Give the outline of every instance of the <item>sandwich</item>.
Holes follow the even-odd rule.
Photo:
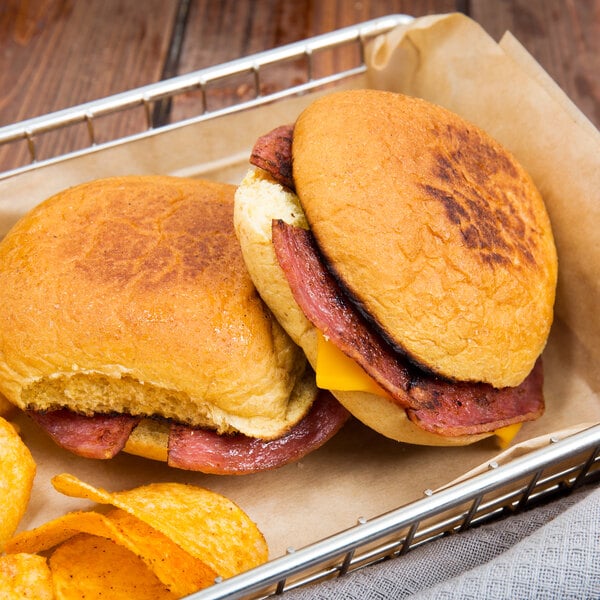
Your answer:
[[[246,270],[233,226],[234,185],[167,176],[126,176],[96,180],[61,191],[21,218],[0,243],[0,395],[25,412],[62,447],[87,458],[112,458],[121,451],[163,461],[175,467],[211,473],[243,474],[279,467],[319,447],[338,431],[349,415],[330,394],[319,393],[307,361],[260,298]]]
[[[250,157],[251,167],[236,191],[234,221],[246,265],[258,291],[289,335],[302,349],[315,370],[318,387],[330,390],[352,415],[388,438],[413,444],[449,446],[470,444],[500,432],[515,432],[523,422],[539,418],[544,412],[542,353],[551,329],[557,274],[557,257],[550,220],[538,188],[512,154],[484,131],[446,109],[426,101],[394,92],[360,89],[327,94],[313,101],[292,124],[283,125],[257,139]]]

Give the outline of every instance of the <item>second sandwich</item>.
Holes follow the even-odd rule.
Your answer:
[[[317,370],[317,384],[332,391],[342,404],[369,426],[392,439],[426,445],[467,445],[501,429],[540,417],[544,410],[541,355],[551,329],[557,274],[557,258],[550,221],[543,201],[530,176],[508,151],[479,128],[447,110],[420,99],[390,92],[362,89],[329,94],[309,104],[293,125],[280,127],[258,140],[251,155],[252,168],[236,192],[235,223],[248,269],[262,297]]]

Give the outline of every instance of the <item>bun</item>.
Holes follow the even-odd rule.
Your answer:
[[[279,437],[307,413],[317,389],[303,378],[306,360],[259,298],[245,267],[233,228],[233,186],[205,181],[161,176],[131,176],[98,180],[63,191],[38,206],[16,224],[0,245],[0,393],[20,408],[42,410],[65,407],[80,413],[112,412],[169,418],[185,423],[215,428],[221,432],[239,431],[247,435],[266,439]],[[135,437],[142,439],[143,427]]]
[[[296,121],[292,151],[294,180],[306,219],[330,270],[391,342],[421,367],[453,380],[486,382],[498,388],[519,385],[531,371],[546,342],[552,321],[558,263],[549,219],[542,198],[529,176],[508,151],[481,130],[448,111],[423,100],[389,92],[370,90],[353,90],[323,96],[308,107]]]
[[[306,318],[294,299],[283,271],[279,265],[271,241],[271,224],[273,219],[281,219],[291,224],[306,227],[306,222],[297,196],[271,179],[264,171],[252,169],[247,173],[236,192],[235,199],[234,223],[244,258],[251,276],[262,297],[293,340],[302,348],[312,366],[316,369],[317,347],[317,331]],[[425,445],[455,446],[470,444],[493,434],[488,434],[448,437],[427,432],[414,425],[407,417],[405,410],[386,398],[364,392],[344,392],[332,390],[334,397],[356,417],[368,426],[385,436],[403,442]]]

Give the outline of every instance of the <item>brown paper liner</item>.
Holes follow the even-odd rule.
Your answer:
[[[219,477],[170,469],[163,464],[123,454],[110,462],[82,459],[59,449],[22,416],[16,418],[39,467],[29,509],[20,529],[30,528],[71,509],[88,506],[86,502],[60,496],[50,486],[50,477],[67,471],[94,485],[116,490],[156,481],[182,481],[204,486],[229,496],[250,514],[267,537],[272,558],[283,554],[289,546],[299,548],[354,525],[359,517],[371,518],[422,497],[424,490],[441,488],[454,480],[477,472],[495,458],[500,461],[547,444],[553,432],[582,429],[586,423],[600,423],[600,320],[595,313],[600,301],[600,145],[600,135],[509,33],[498,45],[476,23],[461,15],[423,17],[376,40],[368,53],[368,74],[352,79],[345,87],[379,87],[421,96],[450,108],[490,132],[516,154],[533,176],[548,205],[559,253],[559,285],[555,323],[544,355],[547,410],[542,418],[521,428],[513,448],[502,455],[492,438],[465,448],[427,448],[394,443],[353,421],[322,449],[297,463],[275,471],[242,477]],[[92,178],[123,174],[165,173],[239,182],[247,168],[250,149],[257,136],[282,123],[291,122],[315,96],[309,94],[238,114],[184,126],[34,170],[0,181],[0,235],[4,234],[20,215],[56,191]]]

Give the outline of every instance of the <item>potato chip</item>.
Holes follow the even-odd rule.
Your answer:
[[[180,548],[171,540],[142,521],[120,509],[114,509],[105,515],[92,511],[76,511],[55,519],[32,530],[22,532],[6,543],[6,552],[23,552],[34,553],[49,550],[80,533],[84,533],[105,538],[129,550],[142,559],[164,585],[178,596],[188,595],[213,583],[217,574],[200,560],[193,557]]]
[[[255,523],[232,501],[214,492],[186,484],[172,483],[155,483],[125,491],[112,493],[85,483],[71,475],[61,474],[52,479],[56,489],[66,495],[88,499],[99,503],[110,504],[136,517],[169,538],[190,555],[200,560],[222,577],[226,578],[256,566],[266,561],[268,556],[266,541]]]
[[[67,495],[83,498],[115,507],[105,514],[93,511],[74,511],[31,530],[20,533],[6,543],[6,551],[14,554],[51,551],[50,566],[53,576],[58,568],[57,598],[97,597],[106,581],[111,579],[110,597],[156,597],[161,598],[182,597],[213,584],[217,576],[228,577],[267,561],[268,550],[264,538],[257,527],[239,507],[225,497],[205,489],[183,484],[152,484],[121,492],[112,493],[85,483],[70,475],[64,474],[54,478],[53,483],[57,490]],[[132,573],[143,578],[143,582],[119,580],[129,572],[113,562],[122,560],[131,566]],[[89,560],[94,563],[89,575],[73,588],[69,588],[75,577],[88,567],[81,563]],[[80,542],[82,558],[73,568],[71,577],[66,574],[71,560],[79,555],[71,549]],[[141,575],[146,572],[152,574],[152,583]],[[85,544],[77,540],[88,539]]]
[[[0,556],[0,597],[4,600],[25,600],[30,598],[34,600],[50,600],[54,598],[51,574],[45,558],[37,555],[20,553]]]
[[[108,539],[87,534],[78,534],[62,544],[52,553],[49,562],[54,584],[55,596],[57,600],[91,599],[132,600],[173,600],[178,597],[167,589],[141,559],[132,552]]]
[[[15,532],[23,516],[28,505],[36,469],[34,460],[30,452],[12,425],[0,416],[0,552],[3,548],[5,543]]]
[[[25,531],[18,534],[6,543],[5,548],[6,553],[39,553],[50,549],[79,533],[83,532],[110,538],[119,536],[120,532],[104,515],[91,511],[75,511],[48,522],[32,530]]]
[[[11,403],[0,393],[0,417],[7,417],[14,413],[17,408]]]
[[[110,519],[132,542],[131,548],[136,548],[139,555],[162,582],[173,592],[179,596],[184,596],[213,584],[217,576],[216,572],[199,559],[192,556],[167,537],[136,517],[120,509],[114,509],[107,515]]]

